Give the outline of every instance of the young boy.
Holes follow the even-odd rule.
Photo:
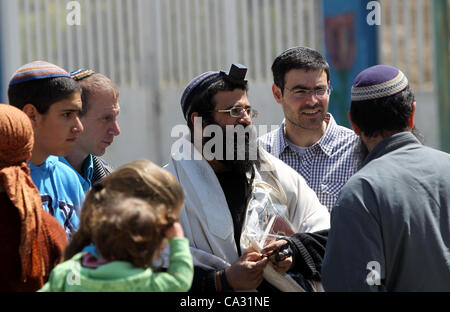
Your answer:
[[[44,209],[56,218],[63,226],[68,237],[78,228],[79,224],[78,212],[84,199],[84,193],[76,174],[66,165],[60,162],[56,156],[66,156],[74,143],[79,133],[83,131],[83,127],[79,119],[78,114],[82,106],[79,86],[65,70],[53,64],[41,61],[37,61],[22,66],[15,72],[9,83],[8,94],[10,104],[24,111],[31,121],[33,126],[35,142],[29,164],[31,176],[41,195]]]

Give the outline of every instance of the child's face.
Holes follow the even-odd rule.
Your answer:
[[[67,156],[68,152],[75,142],[79,133],[83,131],[83,127],[79,119],[78,114],[82,107],[81,97],[79,92],[75,92],[67,98],[54,103],[50,107],[46,114],[42,114],[37,113],[36,122],[34,123],[35,141],[35,147],[39,148],[40,152],[50,155],[63,156]]]

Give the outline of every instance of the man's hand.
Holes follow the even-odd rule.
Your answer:
[[[262,249],[260,253],[267,255],[271,262],[275,270],[280,273],[284,273],[288,271],[291,267],[293,262],[293,258],[290,254],[287,258],[282,252],[279,252],[280,248],[288,243],[285,239],[281,239],[272,242]],[[277,262],[277,259],[282,260]],[[283,249],[286,251],[289,249]],[[275,255],[278,254],[278,257]]]
[[[238,261],[226,269],[225,272],[227,280],[231,287],[235,290],[251,290],[256,289],[260,285],[263,280],[263,275],[264,269],[268,262],[268,259],[261,257],[261,254],[253,250],[246,250],[244,254],[240,257]]]

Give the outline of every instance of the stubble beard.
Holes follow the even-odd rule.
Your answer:
[[[321,129],[323,127],[323,123],[327,117],[327,113],[324,109],[324,105],[318,103],[311,108],[313,109],[320,109],[320,115],[316,118],[318,119],[313,121],[302,113],[305,109],[305,107],[301,107],[296,111],[289,110],[285,110],[284,113],[286,120],[292,125],[298,128],[309,131],[313,131]],[[289,107],[285,101],[284,103],[284,107]]]

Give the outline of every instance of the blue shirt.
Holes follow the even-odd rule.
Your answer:
[[[328,114],[329,120],[325,133],[318,142],[307,148],[301,153],[287,139],[284,134],[285,122],[283,121],[279,128],[262,136],[258,140],[259,144],[270,153],[283,161],[304,177],[307,183],[316,193],[321,203],[331,210],[341,189],[346,182],[357,170],[359,163],[357,153],[359,146],[359,139],[353,131],[347,128],[337,125],[331,114]]]
[[[89,155],[84,161],[82,165],[82,169],[83,175],[80,175],[72,166],[67,160],[65,157],[59,157],[59,160],[68,166],[76,173],[85,194],[91,188],[94,170],[92,155],[90,153]]]
[[[44,210],[48,212],[57,219],[64,228],[69,239],[71,234],[77,230],[79,226],[79,214],[85,195],[77,176],[71,168],[59,161],[57,156],[49,156],[42,165],[36,166],[29,161],[30,174],[34,183],[37,187],[41,195]]]

